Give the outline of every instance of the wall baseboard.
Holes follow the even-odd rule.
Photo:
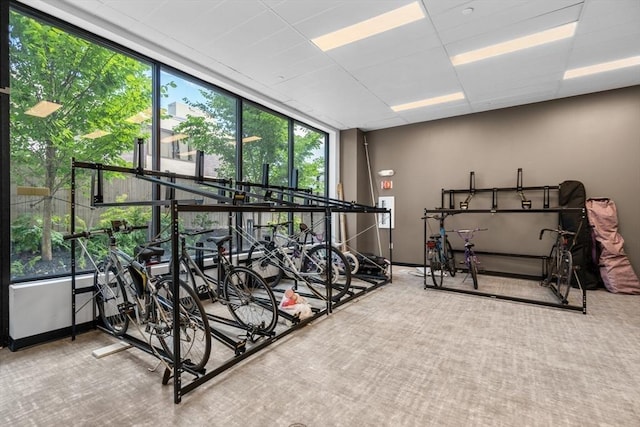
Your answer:
[[[17,339],[9,338],[8,348],[12,351],[16,351],[22,349],[36,345],[71,337],[72,333],[72,327],[67,327],[52,331],[51,331],[28,337]],[[96,328],[93,322],[88,322],[76,325],[76,334],[87,332]]]

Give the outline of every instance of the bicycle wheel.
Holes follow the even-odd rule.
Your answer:
[[[357,256],[350,252],[343,252],[344,255],[350,267],[350,270],[352,275],[357,273],[359,269],[360,265]]]
[[[348,260],[340,250],[330,245],[331,256],[327,256],[327,252],[326,245],[323,244],[312,247],[309,251],[301,253],[302,258],[300,270],[305,281],[312,292],[321,297],[327,296],[328,268],[331,268],[331,289],[332,295],[331,300],[335,302],[339,301],[347,292],[350,286],[351,280],[351,271]]]
[[[442,262],[443,254],[441,248],[437,248],[433,250],[432,258],[431,256],[430,261],[430,274],[435,287],[441,287],[443,282],[444,272],[444,266]]]
[[[191,286],[181,280],[179,287],[179,296],[178,300],[180,313],[179,322],[180,358],[185,366],[196,371],[203,370],[209,358],[211,350],[211,334],[209,322],[202,303]],[[163,278],[156,284],[157,288],[156,323],[165,326],[160,330],[155,331],[162,347],[170,358],[174,360],[174,324],[172,278]]]
[[[569,291],[571,287],[571,277],[573,269],[572,260],[572,253],[567,250],[562,250],[560,253],[560,263],[558,268],[557,287],[558,294],[562,297],[562,303],[567,305],[568,301],[567,299]]]
[[[558,274],[558,267],[559,263],[558,256],[558,248],[556,244],[554,244],[550,252],[549,256],[546,260],[546,276],[543,280],[542,284],[547,286],[557,280]]]
[[[477,258],[474,254],[470,254],[469,259],[468,268],[469,266],[469,274],[471,275],[473,283],[473,287],[474,289],[478,289],[478,279],[477,275],[478,273],[478,268],[477,264],[478,264]]]
[[[451,277],[454,277],[456,273],[456,265],[455,256],[451,245],[448,239],[448,238],[445,240],[446,244],[446,270],[450,272]]]
[[[94,283],[95,299],[99,314],[103,324],[114,336],[122,336],[127,330],[129,323],[129,317],[124,313],[123,308],[128,304],[128,297],[123,283],[119,276],[115,267],[109,263],[105,267],[105,263],[100,263],[94,274]]]
[[[224,279],[223,290],[229,311],[236,320],[249,331],[261,333],[270,333],[275,328],[277,321],[277,302],[272,291],[259,274],[245,267],[235,266],[227,273]]]
[[[269,286],[274,287],[280,282],[284,274],[284,272],[281,267],[283,264],[283,256],[277,250],[272,242],[264,241],[260,241],[253,244],[248,252],[247,263],[247,267],[260,275]]]

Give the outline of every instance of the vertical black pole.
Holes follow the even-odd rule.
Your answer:
[[[10,260],[10,225],[11,221],[10,204],[10,154],[9,131],[9,102],[10,98],[9,77],[9,2],[0,0],[0,162],[0,234],[5,237],[0,240],[0,346],[7,345],[9,337],[9,306]]]
[[[196,181],[201,182],[203,181],[204,173],[204,152],[201,150],[197,150],[196,154],[196,158],[195,171]]]
[[[173,296],[172,300],[173,308],[173,319],[180,319],[179,296],[180,266],[179,253],[179,232],[178,205],[176,200],[171,200],[172,239],[171,241],[172,255],[172,281],[171,285]],[[181,365],[180,342],[180,321],[174,321],[173,329],[174,345],[173,351],[174,355],[173,367],[174,371],[174,403],[180,403],[181,399]]]
[[[76,240],[71,238],[71,298],[71,329],[71,337],[72,341],[75,340],[76,334]],[[71,203],[70,212],[70,232],[71,234],[75,233],[75,206],[76,196],[75,165],[75,158],[72,158],[71,165],[71,184],[70,205]]]
[[[332,287],[333,279],[332,256],[331,233],[331,216],[332,212],[330,208],[327,207],[325,211],[325,240],[326,252],[327,284],[326,288],[327,306],[327,314],[330,314],[332,311]]]
[[[428,212],[426,208],[424,211],[423,226],[423,283],[425,290],[427,283],[427,276],[426,272],[427,264],[427,246],[426,248],[427,242],[427,216]]]
[[[263,165],[262,163],[262,184],[264,187],[268,187],[269,185],[269,165],[268,163],[264,163]]]

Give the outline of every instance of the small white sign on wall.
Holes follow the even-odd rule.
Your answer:
[[[391,214],[389,213],[378,213],[378,224],[379,228],[394,228],[395,216],[394,210],[395,200],[394,202],[395,196],[383,196],[379,198],[378,207],[391,210]]]

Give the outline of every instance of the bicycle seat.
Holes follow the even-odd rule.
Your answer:
[[[208,237],[206,240],[209,242],[214,242],[216,246],[220,247],[221,246],[228,241],[232,240],[232,235],[225,235],[227,236],[212,237]]]
[[[431,239],[440,239],[441,237],[441,235],[439,234],[434,234],[428,237]]]
[[[148,261],[152,258],[156,256],[162,256],[166,250],[160,247],[149,246],[151,247],[137,246],[134,251],[136,258],[141,261]]]

